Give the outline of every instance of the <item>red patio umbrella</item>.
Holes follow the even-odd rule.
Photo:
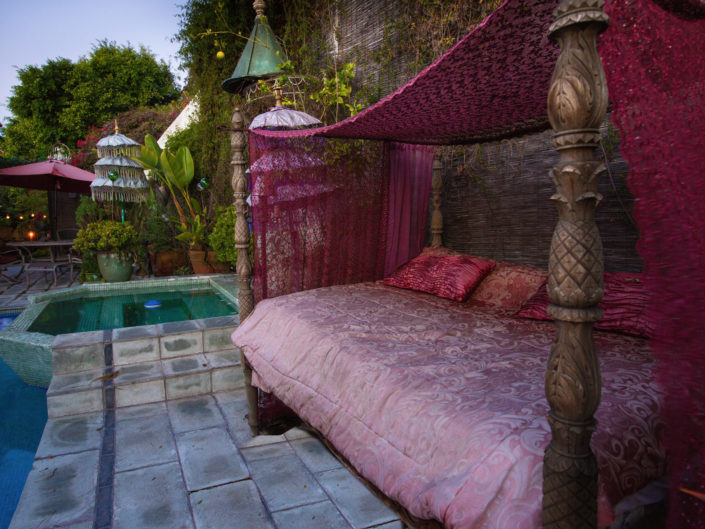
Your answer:
[[[86,194],[90,194],[90,184],[95,178],[95,174],[60,161],[50,159],[45,161],[7,168],[0,170],[0,185],[51,191],[59,191]]]

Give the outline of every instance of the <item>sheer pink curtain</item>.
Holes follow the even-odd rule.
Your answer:
[[[612,0],[606,10],[610,17],[610,27],[600,41],[600,51],[607,75],[610,95],[614,109],[613,119],[622,136],[621,149],[630,166],[628,182],[636,200],[634,214],[640,229],[639,250],[645,262],[645,272],[651,294],[650,317],[655,323],[655,337],[651,342],[659,367],[659,381],[664,393],[665,442],[669,452],[670,483],[669,528],[705,528],[705,502],[682,491],[681,486],[705,494],[705,326],[702,322],[705,306],[705,19],[689,19],[687,14],[674,14],[647,0]],[[670,2],[681,6],[685,2]]]
[[[384,272],[385,277],[392,273],[395,269],[420,253],[425,242],[433,159],[436,147],[396,143],[392,142],[389,151],[389,177],[390,181],[389,198],[389,210],[387,228],[387,243]]]

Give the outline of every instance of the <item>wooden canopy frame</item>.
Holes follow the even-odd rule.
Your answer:
[[[557,204],[559,217],[550,247],[548,289],[552,304],[548,312],[555,320],[556,334],[545,374],[545,390],[550,409],[548,419],[552,432],[552,440],[544,455],[543,512],[543,528],[594,529],[597,525],[597,462],[590,448],[590,440],[596,426],[594,415],[600,402],[601,378],[593,338],[593,324],[602,317],[602,310],[597,306],[604,293],[602,243],[594,219],[595,207],[601,198],[597,190],[598,177],[605,166],[594,155],[600,140],[599,127],[606,113],[608,98],[605,75],[596,47],[596,36],[607,27],[608,18],[603,12],[604,0],[563,0],[554,12],[555,20],[549,30],[549,36],[560,44],[560,53],[551,82],[548,98],[548,114],[560,159],[550,173],[557,191],[552,198]],[[235,243],[238,253],[236,269],[239,282],[239,315],[242,322],[255,306],[251,282],[252,270],[249,253],[248,216],[244,120],[237,107],[232,116],[232,185],[236,212]],[[443,229],[440,209],[441,165],[437,159],[433,164],[432,199],[432,244],[440,244]],[[248,421],[253,434],[258,433],[257,414],[257,390],[251,385],[252,369],[242,354],[249,413]]]

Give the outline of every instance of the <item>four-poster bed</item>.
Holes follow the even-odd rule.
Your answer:
[[[250,134],[250,158],[254,163],[264,154],[303,149],[330,164],[327,170],[308,177],[339,186],[326,207],[354,225],[344,225],[331,215],[325,264],[313,266],[304,233],[263,232],[267,218],[282,216],[285,206],[268,207],[265,199],[277,188],[297,182],[293,169],[276,163],[252,177],[255,249],[254,290],[250,284],[249,235],[243,121],[238,109],[233,116],[233,161],[241,325],[232,338],[242,350],[251,429],[258,431],[257,386],[273,393],[324,436],[364,476],[417,519],[434,519],[449,527],[537,527],[594,527],[610,523],[619,502],[664,474],[660,396],[654,382],[654,362],[646,339],[603,333],[593,337],[593,326],[604,314],[599,304],[604,294],[602,244],[594,220],[601,163],[594,155],[607,105],[607,84],[595,41],[608,24],[601,0],[563,0],[549,19],[555,3],[509,0],[482,25],[406,86],[353,119],[316,131]],[[374,283],[350,284],[382,278],[387,238],[372,232],[371,225],[388,227],[385,191],[393,179],[388,173],[380,186],[369,176],[383,173],[393,150],[384,141],[374,145],[330,138],[360,138],[434,145],[486,141],[543,129],[549,119],[560,158],[551,173],[559,215],[550,250],[546,287],[551,303],[547,310],[556,325],[516,319],[516,305],[473,300],[472,293],[494,269],[512,267],[427,249],[413,262],[415,269],[452,271],[420,278],[402,267],[398,284],[453,298],[466,275],[475,275],[472,287],[463,284],[457,299],[471,298],[464,303]],[[433,161],[431,236],[436,247],[442,235],[440,160]],[[292,271],[263,269],[264,256],[278,246],[292,249]],[[458,88],[458,95],[428,101],[437,84]],[[340,257],[350,231],[357,231],[357,252]],[[609,4],[625,28],[630,3]],[[614,36],[607,54],[615,64],[625,42]],[[517,283],[541,276],[521,268],[514,278]],[[560,44],[560,54],[544,42],[546,33]],[[289,219],[305,227],[307,216],[289,213]],[[490,101],[497,105],[492,120],[482,107]],[[280,297],[304,287],[329,287]],[[536,383],[543,372],[546,386],[537,394]],[[438,289],[418,288],[427,279]],[[642,0],[638,8],[658,9]],[[519,58],[508,63],[510,52]]]

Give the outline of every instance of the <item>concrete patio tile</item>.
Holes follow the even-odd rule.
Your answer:
[[[167,404],[169,415],[173,429],[177,433],[216,426],[221,426],[225,427],[225,421],[212,395],[202,395],[204,396],[169,401]]]
[[[290,441],[301,439],[306,439],[310,438],[315,437],[312,433],[302,428],[298,427],[294,427],[284,433],[285,438]]]
[[[92,520],[94,511],[99,452],[94,450],[77,454],[63,455],[52,458],[35,461],[28,477],[21,497],[10,526],[12,529],[47,528]]]
[[[338,508],[355,529],[364,529],[393,521],[398,520],[398,515],[377,498],[370,490],[345,468],[342,468],[315,474],[318,481],[332,499]]]
[[[319,439],[312,437],[291,441],[289,442],[297,454],[311,471],[315,473],[342,467],[342,464],[332,454]]]
[[[190,495],[190,500],[196,524],[197,529],[237,528],[250,529],[276,529],[262,502],[254,483],[250,480],[245,480],[195,492]]]
[[[118,409],[116,413],[116,419],[120,421],[145,417],[149,417],[157,415],[163,415],[167,413],[166,402],[159,402],[150,404],[136,406]]]
[[[86,413],[97,412],[103,410],[103,396],[101,387],[84,391],[54,395],[47,394],[47,410],[49,418],[53,418]]]
[[[197,396],[211,393],[212,389],[211,384],[211,377],[209,372],[203,371],[204,372],[187,374],[171,377],[165,379],[166,392],[166,396],[168,400]]]
[[[104,346],[102,341],[97,343],[74,345],[63,345],[59,347],[52,345],[52,368],[54,374],[74,373],[74,372],[105,367]],[[59,338],[66,336],[79,336],[85,334],[95,334],[93,333],[77,333],[73,335],[58,335],[52,344],[56,344]],[[100,331],[101,335],[102,340],[102,331]]]
[[[199,328],[197,331],[172,334],[162,335],[160,339],[160,349],[162,358],[171,358],[181,356],[186,356],[203,352],[203,333]],[[176,323],[194,323],[191,321],[184,322],[173,322]],[[168,324],[161,324],[165,326]]]
[[[74,392],[78,390],[94,389],[102,387],[102,381],[98,379],[104,374],[105,369],[93,369],[95,370],[84,371],[76,373],[66,374],[54,374],[47,392],[49,396],[58,394]]]
[[[244,391],[241,390],[234,393],[228,392],[218,393],[214,395],[221,409],[227,423],[229,429],[238,447],[242,447],[255,438],[250,431],[246,416],[248,411],[247,403],[244,395]],[[238,397],[232,398],[235,394]]]
[[[290,456],[296,455],[292,447],[287,442],[280,442],[278,443],[247,447],[241,447],[241,451],[245,459],[249,462],[265,459],[269,459],[277,457]]]
[[[163,379],[151,380],[126,384],[121,384],[116,386],[116,406],[120,408],[159,402],[166,400],[165,384]]]
[[[231,324],[230,326],[221,328],[211,328],[203,330],[203,337],[204,351],[217,351],[234,347],[231,340],[231,335],[238,326]]]
[[[147,338],[135,339],[127,341],[117,342],[113,342],[113,361],[116,366],[141,362],[148,362],[160,359],[159,350],[159,340],[156,336]]]
[[[178,460],[177,454],[168,419],[168,415],[165,413],[161,415],[124,420],[119,418],[116,427],[116,471],[119,472],[144,466],[169,462]]]
[[[252,478],[256,483],[267,505],[272,512],[307,504],[316,503],[327,499],[326,495],[298,457],[294,454],[287,456],[258,460],[249,462]]]
[[[118,373],[114,380],[116,385],[134,382],[151,380],[159,378],[163,376],[160,360],[159,361],[145,362],[122,366],[116,367],[114,371]]]
[[[208,370],[208,364],[204,355],[202,354],[196,354],[188,356],[175,358],[167,360],[162,360],[163,369],[166,376],[177,375],[199,372]]]
[[[247,448],[251,447],[260,446],[279,443],[285,442],[286,438],[282,435],[258,435],[243,445],[243,448]]]
[[[85,414],[62,418],[52,419],[47,421],[40,443],[34,458],[42,458],[64,454],[100,449],[102,437],[103,414]]]
[[[224,392],[219,392],[218,394],[214,395],[219,404],[223,405],[222,404],[235,401],[246,401],[245,393],[244,392],[244,388],[238,388],[237,390],[233,390]]]
[[[400,519],[395,521],[386,523],[379,525],[371,526],[370,529],[407,529],[407,527]]]
[[[211,383],[213,392],[230,391],[244,387],[244,374],[242,370],[239,366],[232,367],[216,368],[211,373]]]
[[[181,470],[177,462],[143,468],[126,472],[120,472],[115,475],[113,529],[193,529],[194,526],[188,504],[188,497],[184,487]]]
[[[224,428],[213,428],[186,432],[178,435],[176,439],[179,455],[187,486],[187,490],[194,491],[231,482],[240,481],[249,477],[249,472],[245,463],[232,440]]]
[[[158,325],[158,333],[163,336],[166,335],[177,335],[193,331],[200,331],[201,328],[197,322],[193,320],[182,320],[184,321],[170,322],[163,323]]]
[[[336,508],[332,502],[328,501],[299,507],[287,510],[275,512],[272,515],[279,529],[350,529],[351,527]]]
[[[237,315],[228,315],[226,316],[215,316],[217,317],[204,318],[200,320],[201,327],[205,330],[210,329],[225,328],[236,327],[239,321]]]
[[[122,328],[118,328],[113,330],[112,338],[113,342],[145,338],[156,337],[158,336],[158,330],[156,325],[146,325],[140,326]]]
[[[239,350],[233,349],[226,349],[213,352],[206,352],[205,355],[210,366],[214,368],[221,367],[225,367],[240,366],[240,355]]]

